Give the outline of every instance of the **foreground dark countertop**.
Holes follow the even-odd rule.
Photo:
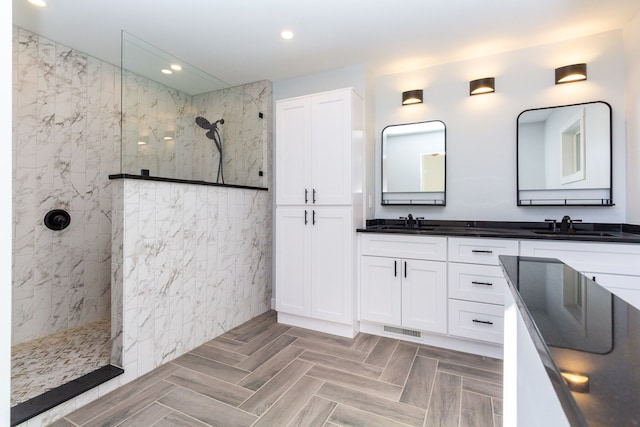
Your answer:
[[[503,238],[522,239],[562,240],[575,241],[640,243],[640,226],[625,224],[584,223],[575,223],[572,231],[563,233],[559,231],[559,223],[554,232],[550,224],[543,222],[511,222],[489,221],[452,221],[418,220],[412,225],[408,225],[406,221],[398,219],[378,219],[367,221],[366,228],[357,229],[358,232],[367,233],[371,232],[376,233],[423,235],[437,235],[467,237]]]
[[[598,425],[625,426],[640,425],[640,311],[565,264],[555,259],[508,256],[500,256],[510,290],[570,424],[574,426]],[[561,376],[561,372],[585,375],[590,379],[587,393],[571,391]]]

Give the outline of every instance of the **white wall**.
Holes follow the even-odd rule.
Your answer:
[[[10,415],[10,364],[11,332],[11,255],[12,241],[11,237],[12,223],[11,215],[12,209],[11,173],[12,169],[12,152],[10,143],[3,143],[0,153],[0,204],[3,208],[0,212],[0,425],[9,425]],[[12,2],[0,2],[0,122],[7,124],[12,122],[11,108],[12,84],[12,28],[11,24],[12,10]],[[12,128],[6,125],[0,130],[4,142],[12,140]]]
[[[274,101],[294,97],[306,95],[348,87],[353,87],[356,92],[365,99],[366,87],[366,70],[364,65],[355,65],[342,68],[286,80],[277,81],[273,83],[273,87]]]
[[[566,214],[590,222],[625,222],[626,210],[624,99],[624,61],[622,31],[617,30],[587,37],[408,72],[378,77],[376,83],[376,218],[393,218],[410,213],[430,219],[469,220],[540,221],[546,218],[559,218]],[[516,120],[519,113],[527,109],[586,102],[598,100],[609,102],[613,111],[613,198],[616,206],[606,208],[516,207]],[[447,207],[380,207],[380,133],[386,125],[442,119],[447,127]],[[587,62],[588,81],[562,85],[554,85],[554,68],[579,62]],[[488,76],[496,77],[496,93],[469,97],[469,81]],[[424,104],[401,106],[402,91],[424,88]]]
[[[627,223],[640,224],[640,97],[640,53],[640,9],[624,28],[624,40],[626,67],[626,87],[625,91],[627,96],[626,102],[627,134]]]

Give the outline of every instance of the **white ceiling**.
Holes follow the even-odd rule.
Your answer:
[[[265,79],[275,81],[356,64],[365,64],[377,75],[389,74],[583,36],[621,28],[640,7],[640,0],[231,0],[50,0],[47,9],[37,9],[23,0],[13,0],[14,24],[112,63],[120,65],[120,31],[124,30],[233,85]],[[283,29],[290,29],[296,34],[292,40],[282,40],[279,35]]]

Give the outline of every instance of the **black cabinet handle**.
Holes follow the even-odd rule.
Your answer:
[[[308,212],[306,209],[304,212],[304,224],[307,225],[308,223]]]
[[[316,213],[314,209],[312,212],[312,224],[315,225],[316,223]]]
[[[397,260],[394,260],[394,277],[397,277]]]
[[[479,323],[484,324],[493,325],[493,322],[489,321],[484,321],[476,319],[471,320],[475,323]]]
[[[305,204],[309,203],[308,202],[308,189],[305,188]]]
[[[404,265],[404,277],[407,278],[407,263],[405,260]]]
[[[596,281],[596,276],[593,276],[592,279],[595,283]]]
[[[473,248],[472,253],[482,253],[491,254],[494,252],[490,250],[478,250],[474,249]]]
[[[487,282],[483,282],[475,281],[470,282],[473,284],[480,285],[491,286],[494,284]]]
[[[316,202],[316,189],[313,189],[312,192],[312,201],[314,205]]]

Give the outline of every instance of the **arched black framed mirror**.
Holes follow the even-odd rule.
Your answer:
[[[382,205],[433,205],[444,206],[446,202],[446,126],[441,120],[407,124],[391,125],[384,128],[382,132]]]
[[[517,118],[517,206],[613,206],[612,195],[612,141],[611,108],[607,102],[598,101],[571,105],[525,110]]]

